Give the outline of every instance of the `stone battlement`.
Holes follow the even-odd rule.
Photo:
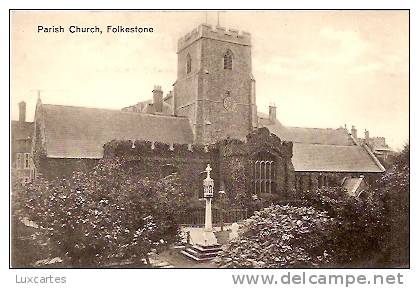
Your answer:
[[[141,140],[137,140],[133,141],[129,140],[114,140],[104,145],[104,158],[124,156],[149,156],[153,155],[166,156],[178,156],[207,157],[217,148],[215,145],[187,144],[171,144]]]
[[[201,38],[208,38],[217,40],[230,42],[243,45],[250,46],[251,44],[251,34],[243,31],[239,32],[238,30],[232,29],[228,29],[228,30],[224,27],[219,27],[221,26],[214,27],[208,24],[201,24],[196,28],[182,37],[178,41],[178,48],[177,52],[179,52],[189,45],[193,42]]]

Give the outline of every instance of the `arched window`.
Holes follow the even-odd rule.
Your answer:
[[[231,51],[229,50],[228,49],[224,55],[224,69],[232,70],[232,61],[233,55]]]
[[[192,60],[190,54],[187,54],[186,59],[186,70],[187,74],[191,72],[191,66],[192,62],[191,64]]]
[[[275,193],[276,189],[276,180],[275,165],[274,156],[269,153],[265,152],[259,152],[253,160],[252,165],[252,178],[253,194],[270,193],[268,194]]]

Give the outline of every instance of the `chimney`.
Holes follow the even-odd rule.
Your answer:
[[[153,105],[156,113],[157,112],[163,112],[163,92],[161,86],[157,85],[155,85],[153,91],[152,89],[153,97]]]
[[[269,120],[272,122],[276,121],[277,117],[276,119],[276,106],[274,105],[270,105],[269,108]]]
[[[26,120],[26,103],[23,101],[22,100],[19,104],[19,122],[25,122]]]
[[[353,124],[351,130],[351,136],[352,134],[353,138],[358,139],[357,136],[357,130]]]
[[[366,142],[370,141],[369,140],[369,131],[365,129],[364,136]]]

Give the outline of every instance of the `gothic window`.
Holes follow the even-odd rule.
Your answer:
[[[256,156],[252,163],[252,180],[253,194],[270,193],[268,194],[275,193],[276,186],[275,175],[276,175],[275,170],[275,163],[273,155],[266,152],[259,152]]]
[[[324,187],[328,187],[328,180],[327,175],[323,175],[321,173],[318,177],[318,187],[319,189]]]
[[[190,54],[187,54],[186,59],[186,70],[187,74],[191,72],[191,68],[192,60]]]
[[[22,169],[23,167],[23,153],[17,153],[16,156],[16,169]]]
[[[232,70],[232,60],[233,56],[231,51],[229,50],[228,49],[224,55],[224,69],[231,70]]]
[[[30,153],[24,153],[24,167],[25,169],[29,169],[30,167]]]

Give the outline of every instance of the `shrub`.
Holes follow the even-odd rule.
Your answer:
[[[317,266],[328,263],[330,259],[330,252],[324,248],[324,244],[329,236],[329,232],[336,224],[334,219],[329,216],[327,212],[321,211],[311,207],[301,207],[273,205],[254,213],[256,214],[247,220],[239,238],[231,242],[216,260],[220,266],[239,268],[268,268],[291,267],[304,267]]]
[[[103,159],[91,172],[74,172],[70,179],[58,179],[51,181],[39,179],[27,187],[25,197],[23,202],[30,219],[36,222],[48,232],[50,238],[71,260],[71,266],[91,266],[106,265],[117,259],[140,258],[148,259],[147,253],[156,248],[167,245],[178,240],[178,231],[177,220],[183,211],[183,193],[179,189],[177,176],[173,175],[157,181],[142,178],[136,171],[135,166],[131,163],[122,159]]]
[[[303,205],[308,206],[312,206],[318,209],[325,211],[337,220],[335,230],[331,231],[329,241],[323,244],[329,248],[330,252],[333,256],[331,262],[341,267],[356,267],[376,265],[377,257],[379,257],[380,252],[383,241],[383,232],[386,228],[382,205],[380,201],[375,201],[358,199],[350,196],[340,188],[325,188],[314,191],[310,191],[303,194]]]

